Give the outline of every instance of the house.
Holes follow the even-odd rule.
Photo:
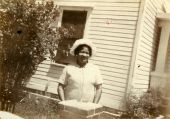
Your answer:
[[[151,86],[155,87],[154,81],[155,77],[159,78],[163,75],[158,76],[157,73],[163,73],[165,66],[168,66],[168,72],[170,67],[170,55],[168,52],[170,49],[168,48],[169,32],[170,30],[164,32],[164,27],[159,27],[162,25],[169,29],[170,27],[163,23],[159,23],[160,20],[166,20],[170,18],[165,18],[158,14],[160,13],[164,14],[167,12],[164,0],[54,0],[54,2],[61,11],[61,16],[57,25],[61,26],[63,24],[74,24],[73,27],[77,28],[79,33],[80,31],[81,37],[86,37],[93,41],[97,48],[97,53],[95,57],[92,57],[91,61],[98,65],[101,70],[104,81],[103,87],[103,91],[100,103],[109,109],[113,109],[124,110],[126,101],[126,95],[130,92],[132,85],[134,89],[145,91]],[[59,63],[55,63],[49,60],[48,58],[40,64],[35,74],[31,79],[27,86],[29,89],[34,90],[42,91],[49,94],[57,94],[57,80],[61,73],[65,65],[63,63],[69,63],[68,56],[69,58],[68,50],[70,46],[74,41],[77,37],[70,39],[60,46],[59,46],[62,50],[56,55],[59,55],[59,59],[57,59]],[[74,22],[73,18],[78,19]],[[168,54],[168,61],[166,58]],[[166,47],[165,49],[161,47]],[[169,25],[169,22],[166,23]]]

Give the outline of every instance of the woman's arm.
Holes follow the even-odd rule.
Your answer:
[[[98,84],[100,85],[96,85],[96,93],[94,97],[93,103],[98,103],[101,97],[102,91],[102,84]]]
[[[65,100],[64,91],[64,85],[59,83],[58,88],[58,94],[61,101],[64,101]]]

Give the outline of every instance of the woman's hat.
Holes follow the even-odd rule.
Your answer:
[[[80,39],[76,40],[72,47],[71,46],[70,53],[71,55],[75,56],[75,49],[79,46],[84,44],[89,46],[92,50],[92,55],[90,56],[94,56],[94,55],[96,52],[96,48],[92,42],[88,39]]]

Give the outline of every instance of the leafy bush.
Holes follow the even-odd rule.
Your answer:
[[[141,93],[143,94],[136,94],[132,92],[130,92],[127,98],[127,114],[131,117],[136,117],[140,119],[145,118],[155,117],[159,115],[159,110],[158,108],[160,104],[160,94],[156,92],[152,91],[154,90],[149,90],[146,92]]]
[[[25,86],[28,80],[34,73],[39,63],[45,59],[46,54],[51,53],[51,60],[54,56],[53,51],[56,50],[59,41],[68,35],[69,37],[70,32],[64,32],[67,28],[57,28],[57,19],[60,13],[59,12],[52,2],[35,3],[35,0],[3,0],[3,3],[0,3],[0,5],[4,9],[0,11],[0,38],[1,42],[0,44],[1,48],[0,57],[1,58],[0,63],[0,69],[1,73],[0,80],[0,99],[3,103],[5,101],[15,103],[24,97],[23,91]]]

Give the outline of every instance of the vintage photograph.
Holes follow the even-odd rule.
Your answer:
[[[0,0],[0,119],[170,119],[170,40],[170,0]]]

